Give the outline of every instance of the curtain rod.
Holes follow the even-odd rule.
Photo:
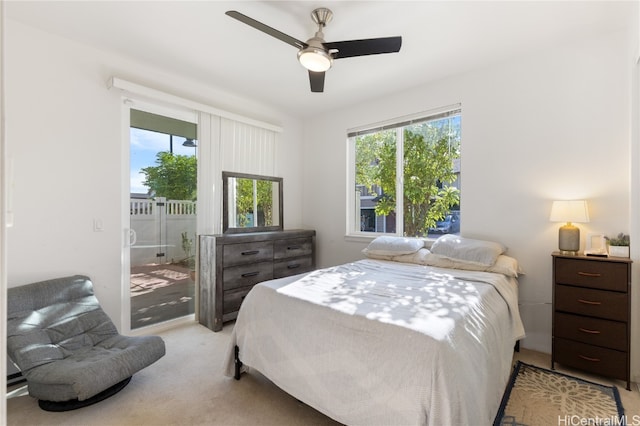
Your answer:
[[[219,109],[212,106],[187,99],[128,81],[117,77],[111,77],[107,83],[107,87],[111,89],[115,88],[120,90],[133,96],[136,95],[144,96],[151,99],[158,100],[194,110],[207,113],[247,124],[276,132],[282,132],[283,128],[273,124],[249,118],[244,116]]]

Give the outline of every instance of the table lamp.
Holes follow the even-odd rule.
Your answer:
[[[580,233],[579,228],[571,224],[572,222],[581,223],[589,222],[589,217],[587,203],[585,200],[572,200],[568,201],[553,201],[550,217],[550,221],[557,222],[567,222],[559,230],[559,249],[562,254],[569,255],[576,255],[580,247]]]

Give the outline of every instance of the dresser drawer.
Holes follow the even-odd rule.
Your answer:
[[[555,362],[599,374],[623,380],[628,380],[627,370],[628,366],[628,355],[626,352],[603,348],[560,338],[554,338],[554,346]]]
[[[273,242],[269,241],[264,241],[264,242],[233,244],[224,245],[223,264],[224,267],[257,262],[271,260],[273,256]]]
[[[593,345],[624,351],[628,350],[627,333],[627,324],[623,322],[619,322],[576,315],[567,314],[556,312],[554,322],[554,336]]]
[[[559,284],[579,285],[585,287],[625,292],[627,291],[629,278],[627,263],[622,263],[593,261],[580,259],[556,258],[555,263],[555,282]]]
[[[228,314],[239,310],[242,302],[251,289],[253,287],[245,287],[224,292],[223,315],[227,315]]]
[[[279,261],[274,263],[274,268],[273,272],[274,278],[280,278],[302,273],[312,270],[313,266],[313,261],[311,256],[302,257],[289,260]]]
[[[225,291],[237,288],[252,286],[259,282],[269,280],[273,278],[273,262],[259,262],[246,265],[242,265],[224,268],[223,281],[223,290]]]
[[[312,238],[294,238],[292,239],[278,240],[274,242],[274,260],[301,256],[312,255]]]
[[[572,313],[624,322],[628,321],[628,298],[626,293],[599,290],[577,287],[561,285],[556,285],[555,290],[554,307],[556,311]]]

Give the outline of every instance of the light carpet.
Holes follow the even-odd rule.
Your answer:
[[[587,424],[591,425],[610,424],[625,424],[625,417],[618,390],[615,386],[602,385],[557,372],[534,366],[518,361],[515,366],[494,425],[525,425],[529,426],[559,424]]]
[[[106,426],[135,425],[155,426],[174,425],[339,425],[334,421],[290,396],[255,371],[244,374],[240,382],[222,375],[223,360],[234,323],[228,322],[221,332],[215,333],[196,323],[189,324],[156,333],[165,339],[167,354],[156,363],[134,375],[129,385],[116,395],[95,405],[70,412],[54,413],[39,409],[37,401],[25,394],[24,389],[13,387],[9,389],[14,394],[7,401],[8,413],[6,423],[11,426],[50,425],[102,425]],[[633,391],[621,390],[622,401],[630,424],[640,412],[640,394],[634,384]],[[514,359],[546,367],[550,362],[550,355],[524,349],[514,354]]]

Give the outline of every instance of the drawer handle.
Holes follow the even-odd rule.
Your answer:
[[[256,272],[252,272],[244,273],[240,276],[242,277],[247,277],[256,276],[260,273],[257,271]]]
[[[289,246],[288,245],[287,250],[297,250],[301,248],[301,246],[299,245],[295,245],[291,246]]]
[[[601,332],[602,331],[596,330],[592,330],[586,329],[579,327],[578,329],[579,331],[591,334],[600,334]]]
[[[595,277],[593,278],[601,277],[602,274],[598,273],[579,272],[578,272],[578,276],[579,275],[587,277]]]
[[[578,299],[578,302],[585,304],[592,305],[601,305],[602,303],[603,302],[591,301],[580,299]]]
[[[581,358],[588,361],[595,362],[600,362],[601,360],[597,358],[593,358],[582,355],[577,355]]]
[[[259,253],[259,250],[252,250],[248,251],[245,251],[241,253],[243,256],[246,255],[254,255]]]
[[[290,264],[292,265],[287,265],[287,268],[290,269],[295,269],[300,267],[300,264]]]

